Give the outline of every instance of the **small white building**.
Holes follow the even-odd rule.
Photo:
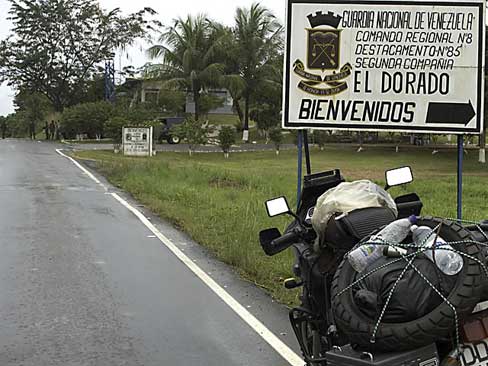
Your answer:
[[[154,80],[131,79],[127,79],[125,85],[129,86],[136,89],[134,96],[135,100],[138,100],[143,103],[146,102],[156,102],[158,98],[159,94],[163,87],[163,82]],[[211,114],[233,114],[233,100],[227,89],[213,89],[209,90],[209,94],[223,99],[223,105],[216,109],[210,111]],[[195,105],[192,93],[187,93],[185,112],[188,113],[195,113]]]

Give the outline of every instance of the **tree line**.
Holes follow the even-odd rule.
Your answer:
[[[194,117],[196,121],[222,102],[209,91],[217,87],[228,90],[233,100],[233,109],[239,118],[244,141],[248,139],[249,121],[254,120],[260,130],[269,131],[280,122],[283,61],[283,27],[273,14],[259,3],[235,9],[233,26],[226,26],[203,15],[189,16],[177,19],[165,26],[158,21],[156,12],[149,7],[128,15],[123,15],[119,9],[103,10],[96,0],[8,0],[11,5],[9,17],[13,25],[10,36],[0,42],[0,81],[5,81],[18,91],[15,99],[16,113],[2,120],[2,125],[8,124],[11,134],[19,136],[28,132],[32,125],[42,125],[42,121],[52,115],[59,119],[65,136],[72,136],[78,133],[87,133],[90,137],[114,134],[121,123],[143,123],[153,120],[162,114],[183,114],[187,93],[191,94],[195,106]],[[122,78],[138,75],[141,79],[158,81],[163,87],[154,103],[141,104],[127,85],[118,86],[118,97],[115,104],[104,103],[104,61],[113,59],[115,50],[125,49],[140,39],[148,40],[152,45],[147,52],[152,61],[139,70],[129,67],[119,71]],[[484,134],[479,143],[484,147]]]
[[[195,104],[194,118],[198,121],[212,107],[218,106],[219,102],[209,91],[216,88],[227,89],[233,100],[233,109],[239,117],[244,131],[248,131],[251,117],[266,128],[266,124],[277,125],[280,119],[282,78],[283,42],[283,27],[270,11],[258,3],[236,9],[233,26],[226,26],[203,15],[189,16],[177,19],[168,25],[161,25],[154,10],[146,8],[125,17],[118,8],[107,12],[94,0],[9,0],[11,7],[8,15],[12,25],[11,35],[0,42],[0,79],[17,90],[15,100],[16,114],[8,117],[8,123],[17,135],[26,131],[33,122],[38,125],[49,115],[59,115],[67,130],[85,128],[90,135],[96,128],[97,134],[105,132],[96,126],[101,124],[86,120],[84,126],[70,118],[81,108],[101,109],[96,103],[104,100],[104,61],[113,59],[115,50],[125,49],[140,39],[149,40],[152,45],[147,53],[153,61],[139,70],[128,67],[121,71],[122,78],[138,75],[144,79],[158,80],[163,90],[151,112],[180,110],[189,92]],[[115,109],[123,110],[139,104],[129,97],[124,97],[125,88],[119,88],[121,96]],[[111,113],[105,121],[113,117],[121,117],[121,113]],[[41,101],[34,109],[28,100]]]

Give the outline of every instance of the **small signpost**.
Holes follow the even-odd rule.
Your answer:
[[[483,131],[485,0],[438,1],[420,0],[405,1],[395,0],[288,0],[284,92],[283,127],[290,129],[310,129],[457,134],[460,151],[458,169],[458,216],[461,217],[462,162],[463,134],[479,134]]]
[[[123,152],[125,156],[153,156],[153,127],[123,127]]]

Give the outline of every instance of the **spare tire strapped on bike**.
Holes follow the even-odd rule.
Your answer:
[[[482,291],[482,279],[486,270],[483,253],[477,242],[472,240],[471,233],[460,225],[449,220],[429,217],[420,217],[419,224],[432,228],[440,227],[440,235],[463,255],[464,265],[460,273],[454,276],[444,275],[421,251],[408,254],[417,257],[409,267],[403,258],[393,259],[384,257],[372,264],[362,274],[358,274],[345,257],[335,274],[332,289],[332,308],[337,327],[345,333],[351,342],[364,348],[385,351],[392,351],[416,348],[441,339],[447,339],[454,334],[455,342],[459,342],[459,322],[473,310],[479,299]]]
[[[437,290],[447,297],[452,290],[456,278],[440,273],[429,259],[424,257],[415,258],[414,265],[434,287],[428,286],[426,283],[412,267],[408,268],[399,280],[400,275],[405,268],[405,261],[395,261],[390,258],[382,257],[366,268],[365,273],[372,273],[352,288],[354,301],[358,307],[364,314],[373,319],[378,316],[388,300],[387,309],[383,317],[383,323],[399,323],[412,321],[429,313],[442,303],[442,298],[438,296]]]
[[[368,180],[360,180],[358,181],[341,183],[336,187],[329,190],[318,198],[312,218],[312,225],[318,236],[316,244],[322,248],[325,244],[328,230],[333,231],[334,222],[330,219],[338,220],[345,215],[356,212],[360,215],[358,210],[370,208],[384,208],[387,210],[377,210],[374,215],[368,215],[364,220],[371,220],[373,217],[381,219],[369,226],[371,231],[394,220],[398,214],[395,202],[389,193],[376,184]],[[364,221],[361,216],[357,219]],[[355,230],[352,226],[350,230]]]

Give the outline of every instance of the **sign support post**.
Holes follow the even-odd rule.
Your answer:
[[[457,219],[462,221],[462,208],[463,190],[462,185],[463,187],[463,170],[464,148],[464,135],[458,135],[457,146],[458,151],[457,172]]]
[[[303,130],[303,140],[305,151],[306,167],[307,175],[310,175],[311,173],[311,163],[309,147],[308,133],[307,130]]]
[[[303,141],[303,130],[298,130],[297,141],[298,152],[298,156],[297,181],[297,210],[298,210],[300,202],[301,197],[302,183],[302,176],[303,154],[303,147],[302,149]]]
[[[299,130],[299,197],[301,193],[302,182],[303,144],[305,140],[307,172],[311,171],[306,129],[334,131],[382,132],[438,134],[458,134],[458,199],[457,216],[462,218],[463,135],[481,135],[484,122],[484,79],[486,8],[485,0],[408,0],[287,0],[287,22],[285,61],[284,67],[283,128]]]

